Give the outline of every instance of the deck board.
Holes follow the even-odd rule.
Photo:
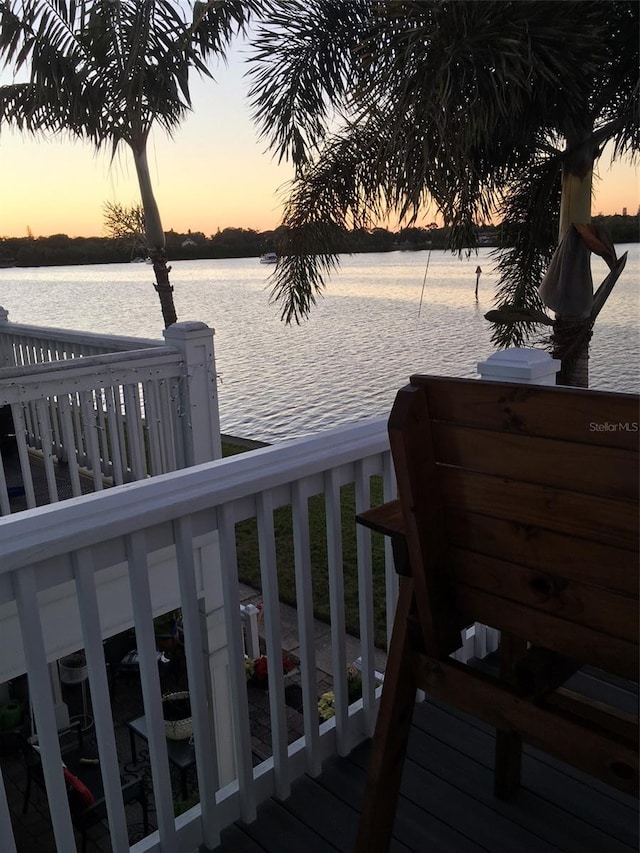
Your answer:
[[[638,849],[638,808],[635,800],[533,748],[525,747],[523,758],[522,789],[516,799],[508,803],[493,797],[493,733],[490,727],[458,711],[429,701],[416,706],[391,849],[399,853],[433,851],[452,853],[502,853],[513,850],[522,853],[603,853],[635,853]],[[259,808],[257,821],[243,829],[266,853],[285,853],[290,851],[352,851],[362,799],[369,742],[357,746],[346,759],[334,756],[326,762],[318,779],[306,777],[294,783],[292,797],[283,805],[271,800]],[[235,853],[239,848],[223,835],[220,853]]]

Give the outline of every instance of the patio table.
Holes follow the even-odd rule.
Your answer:
[[[181,796],[185,801],[188,797],[187,778],[187,771],[196,764],[195,749],[191,738],[176,740],[167,739],[167,750],[169,762],[179,769],[180,777]],[[143,715],[126,723],[129,732],[132,762],[137,763],[135,740],[136,735],[141,738],[144,742],[148,742],[148,735],[145,716]]]

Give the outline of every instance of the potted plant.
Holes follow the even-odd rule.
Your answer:
[[[165,723],[165,729],[166,737],[171,740],[181,740],[191,737],[193,730],[192,714],[191,710],[190,697],[188,691],[181,691],[167,694],[162,697],[163,716]]]

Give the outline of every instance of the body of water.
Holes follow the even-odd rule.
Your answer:
[[[442,251],[399,252],[346,256],[308,320],[300,326],[285,326],[279,319],[279,308],[268,303],[268,278],[271,268],[251,259],[181,261],[173,263],[171,276],[179,320],[202,320],[215,329],[222,432],[271,442],[314,433],[323,429],[388,413],[396,392],[414,372],[474,377],[477,364],[492,353],[490,324],[482,316],[492,307],[497,276],[487,248],[464,261]],[[0,269],[0,301],[13,321],[97,332],[160,338],[163,325],[150,267],[136,264]],[[640,384],[640,348],[638,283],[640,279],[640,247],[633,244],[617,248],[619,254],[629,249],[628,265],[597,321],[591,348],[591,387],[636,393]],[[604,264],[594,258],[594,281],[597,286],[607,273]],[[474,297],[476,266],[482,266],[478,302]]]

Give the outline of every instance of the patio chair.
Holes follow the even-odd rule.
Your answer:
[[[496,728],[494,794],[505,799],[518,794],[522,743],[527,742],[628,793],[638,795],[638,718],[567,689],[566,682],[584,664],[633,682],[638,679],[638,396],[571,389],[416,376],[398,394],[388,423],[400,500],[363,513],[357,520],[392,537],[400,590],[368,774],[357,848],[362,853],[388,850],[416,690],[479,718]],[[502,631],[497,674],[449,657],[461,644],[461,630],[477,621]]]
[[[117,675],[133,676],[138,680],[140,672],[135,631],[131,629],[106,639],[103,643],[103,648],[111,695],[115,697]],[[175,649],[171,651],[163,650],[165,635],[156,635],[156,639],[158,666],[163,689],[171,684],[175,687],[177,677],[181,669],[181,653]]]
[[[104,795],[102,777],[98,762],[86,756],[79,727],[74,740],[72,730],[60,734],[63,765],[72,824],[81,836],[81,853],[85,853],[87,844],[89,829],[107,820],[107,809]],[[23,737],[22,744],[27,774],[26,784],[23,801],[23,814],[27,813],[33,782],[46,792],[43,770],[39,751],[36,744]],[[142,813],[142,820],[144,835],[149,834],[148,805],[145,784],[141,776],[128,780],[122,779],[122,794],[124,806],[139,803]]]

